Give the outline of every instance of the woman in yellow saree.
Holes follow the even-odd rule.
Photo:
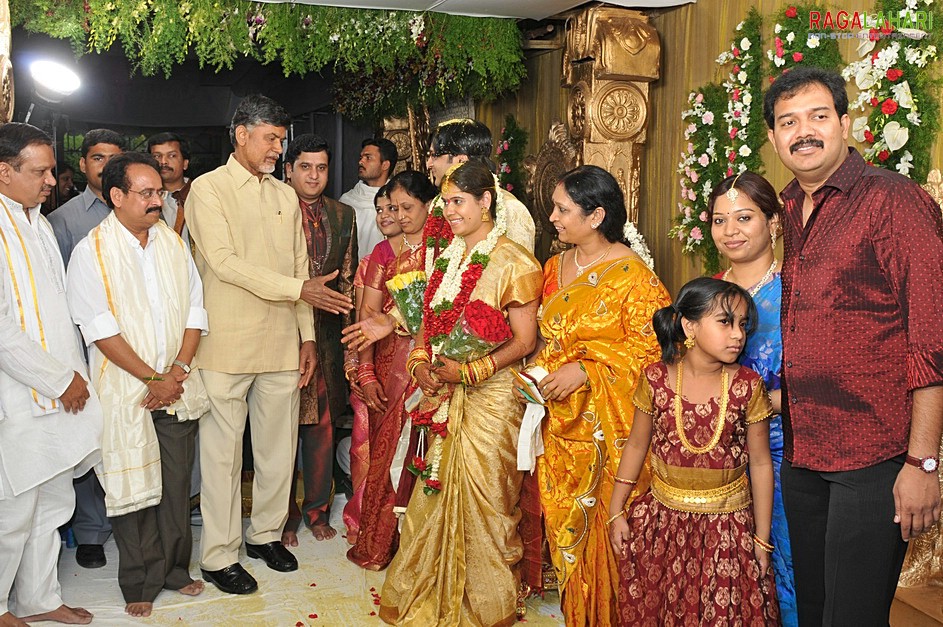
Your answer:
[[[405,514],[399,550],[390,565],[381,596],[380,617],[388,623],[429,627],[435,625],[509,625],[515,622],[519,575],[515,568],[524,551],[518,528],[522,473],[517,470],[517,442],[523,411],[513,399],[510,366],[519,367],[535,346],[537,305],[541,286],[541,269],[530,252],[503,236],[502,211],[496,212],[496,181],[483,163],[469,162],[448,173],[443,184],[444,216],[456,236],[429,273],[423,321],[423,344],[411,352],[407,367],[427,397],[444,396],[442,415],[436,410],[425,428],[429,449],[424,459],[412,460],[422,471]],[[465,312],[465,318],[486,305],[497,326],[510,329],[511,337],[483,357],[463,355],[457,362],[443,356],[444,340]],[[427,423],[414,413],[413,426]]]
[[[587,625],[598,627],[616,624],[617,565],[609,547],[606,521],[613,480],[633,418],[632,395],[642,368],[660,357],[659,347],[651,325],[653,312],[671,303],[669,295],[657,276],[628,243],[651,259],[644,242],[631,223],[626,224],[624,197],[614,177],[597,166],[582,166],[563,175],[553,194],[554,209],[550,218],[562,242],[575,245],[545,264],[542,311],[539,316],[540,346],[532,364],[550,373],[537,385],[548,407],[542,430],[545,453],[538,458],[537,470],[547,537],[560,591],[562,609],[568,627]],[[635,494],[646,491],[650,477],[647,466],[640,477]]]

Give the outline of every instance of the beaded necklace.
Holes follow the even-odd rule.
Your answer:
[[[751,297],[755,296],[759,291],[770,279],[774,271],[778,261],[774,258],[772,264],[762,278],[748,291]],[[732,268],[728,268],[724,273],[722,277],[723,280],[727,281]]]

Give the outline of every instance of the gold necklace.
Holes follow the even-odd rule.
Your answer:
[[[729,392],[728,391],[728,374],[725,367],[722,368],[721,381],[722,391],[719,406],[718,422],[711,439],[705,446],[699,447],[691,443],[685,435],[682,417],[682,383],[683,359],[677,364],[677,377],[674,403],[675,425],[679,439],[683,448],[695,454],[702,454],[707,453],[714,449],[718,444],[725,426]]]
[[[603,260],[608,255],[613,244],[611,242],[608,248],[596,259],[585,265],[581,265],[578,261],[578,247],[574,247],[573,261],[576,268],[576,277],[580,277],[588,268]]]
[[[762,287],[768,282],[772,275],[777,264],[777,260],[774,258],[772,264],[762,278],[748,291],[751,297],[755,296]],[[723,280],[727,281],[732,268],[728,268],[724,273],[722,277]]]

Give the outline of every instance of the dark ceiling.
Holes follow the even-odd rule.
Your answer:
[[[117,44],[105,54],[86,54],[76,59],[68,42],[14,28],[12,40],[12,51],[16,96],[15,121],[22,121],[32,99],[32,82],[28,68],[32,61],[41,58],[56,60],[74,69],[83,81],[80,89],[58,106],[58,112],[68,118],[70,126],[74,128],[103,126],[133,129],[174,129],[227,126],[237,103],[248,93],[259,92],[274,98],[286,107],[293,116],[302,116],[312,112],[329,110],[331,99],[331,75],[284,78],[279,63],[263,65],[253,60],[239,59],[232,70],[216,72],[210,67],[199,68],[196,60],[190,59],[175,68],[169,80],[161,76],[145,77],[135,74]],[[37,114],[42,103],[37,102]]]

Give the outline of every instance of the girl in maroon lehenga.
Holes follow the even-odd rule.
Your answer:
[[[358,380],[368,408],[370,461],[361,504],[360,527],[356,542],[347,553],[348,559],[366,569],[381,570],[389,564],[399,545],[398,520],[393,511],[397,486],[392,483],[390,469],[407,416],[404,406],[407,391],[411,386],[406,364],[412,341],[412,337],[397,332],[384,337],[360,353]],[[385,283],[396,275],[424,269],[423,229],[430,204],[439,191],[424,174],[413,171],[406,171],[395,176],[388,185],[391,203],[395,206],[403,235],[396,257],[384,265],[372,258],[365,277],[364,307],[360,319],[370,319],[374,313],[387,313],[395,306]]]
[[[773,481],[767,420],[773,411],[761,376],[735,363],[758,316],[750,295],[737,285],[701,277],[683,286],[675,305],[657,311],[652,324],[662,349],[662,360],[646,367],[635,392],[635,421],[617,473],[610,508],[610,541],[620,561],[619,624],[646,627],[682,625],[779,625],[779,614],[770,566]],[[651,447],[652,484],[649,491],[635,499],[627,510],[622,510]],[[682,341],[687,349],[682,357],[678,354]]]

